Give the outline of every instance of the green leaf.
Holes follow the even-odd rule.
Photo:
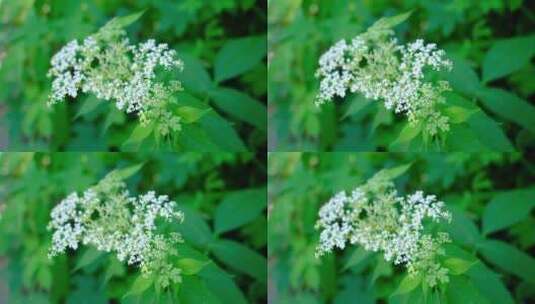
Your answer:
[[[490,118],[478,107],[474,103],[459,95],[454,93],[450,93],[446,95],[448,107],[456,107],[463,108],[454,110],[458,113],[465,111],[457,120],[464,118],[468,120],[461,124],[451,126],[446,145],[450,151],[476,151],[487,150],[509,152],[514,150],[513,146],[500,127],[495,121]]]
[[[58,301],[62,298],[66,298],[71,291],[71,281],[70,283],[71,276],[69,270],[68,259],[66,255],[62,255],[54,258],[54,262],[51,266],[53,277],[50,294],[49,295],[49,300],[54,301]]]
[[[471,279],[474,285],[484,297],[493,303],[513,304],[515,302],[512,297],[507,288],[503,283],[498,275],[489,269],[482,263],[477,263],[472,267],[468,270],[467,274]]]
[[[214,65],[215,73],[215,81],[220,82],[232,78],[249,70],[259,63],[266,56],[267,48],[267,42],[266,37],[263,35],[228,40],[216,56]]]
[[[476,304],[480,304],[491,303],[481,295],[479,291],[473,283],[467,278],[463,276],[458,276],[454,277],[450,277],[450,281],[446,293],[447,303],[457,303]]]
[[[248,150],[245,145],[234,128],[224,119],[213,111],[202,117],[200,121],[201,126],[211,140],[216,144],[223,150],[230,152],[243,152]]]
[[[450,58],[453,64],[453,67],[451,71],[443,73],[445,78],[450,84],[455,91],[466,94],[470,96],[475,96],[482,86],[478,76],[470,64],[461,57],[451,56]]]
[[[52,283],[52,274],[51,269],[47,266],[43,267],[40,267],[37,273],[37,275],[36,279],[39,285],[45,289],[46,290],[50,290]]]
[[[493,120],[482,111],[478,110],[470,116],[467,122],[470,128],[474,133],[477,137],[479,141],[490,150],[504,152],[511,152],[515,150],[512,144],[505,134],[500,126]]]
[[[374,284],[377,279],[382,276],[388,276],[392,275],[393,271],[393,268],[390,262],[385,261],[384,257],[378,254],[377,258],[377,262],[373,271],[370,284]]]
[[[143,275],[139,275],[134,282],[129,290],[125,295],[124,297],[141,295],[143,293],[147,290],[152,286],[154,282],[154,278],[149,276],[150,277],[147,277]]]
[[[348,117],[356,114],[371,104],[372,104],[372,100],[366,98],[360,94],[356,94],[351,100],[349,106],[344,114],[341,119],[343,120],[344,119]]]
[[[406,275],[402,280],[399,285],[395,292],[391,295],[398,295],[405,294],[410,292],[420,285],[420,284],[422,280],[421,276],[417,275],[412,276],[408,275]]]
[[[189,124],[189,123],[193,123],[197,121],[201,118],[206,114],[210,112],[212,110],[209,108],[204,108],[204,109],[188,106],[179,106],[175,111],[180,117],[182,121]]]
[[[242,292],[236,284],[228,274],[223,271],[213,263],[211,263],[202,269],[202,270],[199,274],[200,277],[202,277],[206,285],[212,293],[218,297],[223,303],[244,304],[248,303]]]
[[[388,303],[395,304],[429,304],[429,299],[427,299],[427,297],[424,293],[424,289],[422,288],[416,288],[411,291],[406,293],[400,294],[394,294],[390,295],[388,302]]]
[[[378,109],[373,119],[371,132],[374,132],[379,126],[384,125],[391,125],[393,120],[393,115],[391,111],[386,109],[382,104],[376,103]]]
[[[125,275],[127,270],[125,265],[117,259],[114,255],[110,255],[107,265],[104,279],[104,283],[107,283],[111,278],[116,277],[121,277]]]
[[[145,10],[125,16],[117,17],[113,18],[108,24],[110,24],[116,27],[122,28],[126,27],[135,22],[145,13]]]
[[[186,92],[195,93],[201,96],[206,96],[206,92],[210,91],[214,86],[211,78],[206,69],[205,65],[197,58],[189,54],[184,52],[180,52],[178,56],[184,63],[184,70],[181,72],[177,72],[176,77],[182,84]]]
[[[201,271],[204,267],[210,263],[210,262],[195,260],[197,259],[186,258],[182,258],[177,261],[177,264],[182,271],[183,274],[188,275],[192,275],[196,274]]]
[[[474,114],[476,110],[470,110],[466,108],[458,106],[447,106],[444,110],[445,113],[451,123],[456,124],[462,123],[468,120],[472,114]]]
[[[138,150],[141,145],[145,139],[146,139],[153,133],[154,129],[154,125],[142,126],[144,125],[138,124],[134,129],[127,140],[124,142],[121,148],[123,150]]]
[[[481,253],[487,260],[505,271],[515,275],[535,285],[535,259],[527,254],[512,246],[504,242],[495,240],[487,240],[481,246]]]
[[[267,278],[267,265],[266,258],[255,251],[235,241],[227,240],[219,240],[213,248],[213,253],[216,257],[216,258],[236,271],[250,276],[261,282],[266,282]]]
[[[465,122],[475,113],[480,110],[478,106],[473,102],[458,94],[451,92],[445,94],[446,100],[447,98],[446,106],[444,109],[444,114],[448,117],[450,122],[454,124],[460,124]],[[464,81],[461,83],[465,83]]]
[[[392,180],[404,174],[412,165],[412,163],[408,163],[408,164],[398,166],[386,169],[380,171],[375,175],[381,174],[385,177]]]
[[[535,35],[531,35],[529,36],[517,37],[496,41],[484,57],[482,66],[483,74],[483,81],[486,82],[500,78],[518,70],[530,62],[531,57],[535,54]]]
[[[483,233],[488,234],[508,227],[523,220],[528,217],[535,206],[535,188],[529,189],[521,189],[504,192],[495,195],[491,201],[487,205],[484,211],[482,220],[483,226]]]
[[[233,89],[227,88],[219,88],[210,92],[210,96],[217,107],[232,117],[245,122],[265,132],[267,128],[267,113],[266,106],[248,95]]]
[[[337,280],[338,276],[337,265],[335,255],[328,255],[321,258],[321,262],[318,269],[320,276],[319,288],[319,292],[327,297],[332,297],[337,293],[339,280]],[[279,263],[277,266],[273,265],[270,271],[274,274],[278,272],[281,268],[286,266],[285,265],[281,267]],[[269,250],[273,250],[272,246]]]
[[[468,261],[463,259],[457,258],[449,258],[444,261],[444,266],[449,269],[450,273],[454,275],[459,275],[464,273],[468,271],[476,262],[477,261]]]
[[[73,271],[76,271],[89,265],[93,263],[98,259],[104,255],[104,252],[100,251],[95,248],[91,247],[88,247],[87,249],[78,260],[75,267]]]
[[[474,260],[475,264],[464,274],[469,277],[474,286],[479,290],[480,294],[488,300],[494,303],[499,303],[510,304],[514,303],[513,299],[505,286],[499,278],[501,277],[486,267],[485,264],[478,259],[471,253],[455,245],[450,244],[446,244],[444,248],[446,252],[446,256],[460,258],[464,260]]]
[[[238,144],[243,147],[243,144],[238,136],[231,126],[206,104],[189,94],[180,92],[177,96],[180,106],[185,106],[192,107],[197,109],[210,110],[203,114],[196,123],[190,124],[182,129],[177,139],[179,148],[183,150],[187,150],[203,152],[217,152],[228,151],[232,149],[237,149]]]
[[[405,13],[394,16],[388,17],[384,17],[375,22],[370,29],[371,30],[379,29],[380,30],[389,29],[396,26],[400,24],[409,18],[412,13],[412,10]]]
[[[211,262],[210,261],[207,256],[203,253],[203,251],[195,249],[195,248],[185,243],[181,243],[176,247],[179,258],[188,258],[196,260],[203,263],[207,265]]]
[[[215,232],[219,234],[238,228],[255,220],[257,217],[261,215],[267,204],[266,189],[264,188],[259,188],[255,189],[250,189],[232,192],[226,195],[223,200],[218,206],[215,212]]]
[[[176,229],[181,233],[183,237],[186,241],[199,247],[207,247],[213,242],[214,238],[212,232],[210,228],[201,215],[196,209],[185,206],[180,206],[180,210],[184,212],[184,220],[181,224],[176,224]]]
[[[132,165],[124,168],[113,170],[115,171],[109,172],[115,174],[115,176],[121,180],[125,180],[134,175],[143,167],[144,163],[139,163],[141,164]]]
[[[98,287],[97,278],[92,276],[77,276],[72,279],[75,283],[74,282],[75,287],[71,288],[66,303],[69,304],[104,304],[108,303],[106,295],[104,290]],[[32,303],[31,301],[27,303]]]
[[[75,119],[76,119],[81,116],[84,116],[89,113],[93,111],[103,104],[103,101],[99,100],[95,97],[94,96],[90,96],[83,101],[82,104],[79,109],[74,118]]]
[[[508,92],[501,89],[487,88],[482,90],[481,89],[479,96],[484,106],[498,116],[517,124],[525,128],[535,134],[535,107],[526,101],[518,97],[514,94]]]
[[[406,123],[397,138],[391,143],[390,148],[393,151],[404,151],[408,150],[411,142],[414,139],[421,133],[421,126],[414,126],[409,123]]]
[[[112,125],[116,124],[120,125],[124,123],[126,119],[126,117],[125,113],[119,110],[114,106],[116,105],[109,104],[110,108],[108,110],[108,114],[107,112],[106,117],[103,128],[102,133],[103,135]]]
[[[353,252],[347,261],[342,270],[346,270],[356,265],[357,265],[363,261],[372,254],[372,252],[364,249],[363,247],[357,247]]]
[[[318,269],[315,267],[309,267],[304,270],[303,279],[304,284],[315,290],[317,290],[319,286],[320,282],[320,275]]]
[[[483,239],[477,227],[473,221],[468,217],[466,212],[455,206],[447,206],[452,215],[451,223],[447,224],[444,226],[447,231],[451,236],[454,241],[459,242],[465,245],[474,246],[480,243]]]
[[[448,135],[445,146],[447,151],[453,151],[476,152],[487,151],[492,150],[481,143],[475,131],[471,129],[469,125],[465,124],[456,124],[450,126],[450,130],[448,131]]]
[[[180,135],[178,139],[179,143],[178,144],[179,150],[191,151],[204,152],[224,152],[225,150],[216,143],[213,140],[201,126],[196,125],[192,124],[187,127],[182,129]]]
[[[205,282],[199,278],[195,276],[190,276],[184,278],[180,288],[179,297],[180,300],[179,303],[194,303],[213,304],[217,304],[221,303],[215,295],[211,291],[207,286]]]

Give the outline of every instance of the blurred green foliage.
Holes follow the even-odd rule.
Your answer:
[[[190,0],[90,1],[68,0],[22,0],[18,1],[0,1],[0,106],[2,143],[10,150],[20,151],[79,150],[87,151],[178,150],[209,151],[254,151],[265,148],[267,128],[266,115],[266,5],[264,1],[246,0],[203,1]],[[168,44],[178,52],[178,57],[185,62],[185,71],[176,75],[186,89],[176,95],[179,105],[185,109],[179,113],[186,124],[175,142],[156,143],[148,130],[137,128],[136,117],[122,113],[110,102],[100,103],[92,96],[83,93],[75,102],[66,102],[50,108],[45,105],[52,81],[46,77],[51,58],[63,45],[74,39],[82,39],[97,30],[113,17],[132,14],[144,10],[144,15],[127,29],[130,40],[136,42],[151,39]]]
[[[265,158],[246,153],[240,154],[211,153],[197,154],[192,152],[183,154],[165,153],[157,154],[145,153],[8,153],[0,154],[0,261],[0,285],[7,285],[7,296],[0,291],[0,302],[17,304],[44,303],[266,303],[266,253],[266,177]],[[83,191],[115,168],[128,168],[128,174],[135,173],[126,180],[129,190],[135,194],[153,190],[160,194],[168,194],[185,214],[184,223],[167,227],[184,235],[185,242],[177,247],[181,257],[189,259],[187,265],[182,259],[183,282],[158,295],[141,276],[138,268],[125,266],[110,254],[103,255],[85,246],[50,260],[47,255],[52,233],[46,229],[51,209],[72,191]]]
[[[535,205],[535,159],[517,154],[503,153],[339,153],[279,153],[270,153],[268,160],[268,224],[269,296],[273,303],[494,303],[526,303],[535,300],[535,258],[534,211]],[[411,164],[407,172],[395,180],[400,195],[422,189],[426,194],[436,194],[446,205],[452,214],[452,222],[441,224],[440,230],[448,232],[453,242],[445,247],[447,255],[477,262],[461,275],[452,276],[443,299],[423,296],[421,287],[401,296],[391,296],[406,273],[403,267],[394,266],[384,261],[381,254],[371,254],[353,245],[316,260],[314,254],[320,233],[314,229],[320,206],[336,193],[343,190],[350,191],[364,182],[380,169]]]
[[[347,0],[269,0],[268,24],[269,72],[268,77],[269,105],[269,149],[275,151],[313,151],[320,150],[357,151],[399,151],[416,150],[475,151],[509,151],[534,147],[535,141],[535,108],[533,101],[535,86],[533,79],[535,68],[531,60],[535,54],[535,16],[533,2],[520,0],[471,1],[467,0],[432,1],[420,0],[391,1]],[[423,142],[419,128],[409,127],[404,117],[386,110],[381,102],[371,102],[356,93],[334,103],[316,107],[313,102],[320,82],[314,77],[320,55],[338,40],[352,38],[362,32],[381,17],[397,15],[412,10],[411,18],[395,28],[399,40],[404,43],[420,38],[445,50],[454,63],[453,71],[443,74],[453,87],[453,94],[448,94],[445,112],[453,125],[442,145],[437,147]]]

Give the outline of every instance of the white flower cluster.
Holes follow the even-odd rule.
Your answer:
[[[345,40],[339,41],[320,57],[316,77],[321,78],[319,93],[316,100],[318,105],[328,101],[332,101],[336,96],[345,97],[348,91],[352,93],[359,92],[368,99],[383,100],[386,109],[392,109],[397,113],[405,113],[411,123],[423,122],[429,134],[434,135],[441,131],[449,130],[448,119],[437,110],[436,105],[445,101],[441,93],[449,89],[449,84],[445,81],[432,82],[424,80],[424,70],[429,69],[437,71],[451,68],[452,64],[449,60],[445,59],[445,51],[437,49],[436,44],[424,44],[423,40],[419,39],[407,45],[400,45],[395,38],[391,38],[393,31],[372,29],[354,38],[349,45]]]
[[[172,94],[182,88],[180,82],[174,81],[169,84],[163,84],[157,78],[156,70],[160,67],[164,70],[183,69],[183,62],[176,58],[176,52],[168,48],[167,44],[158,44],[152,39],[137,45],[131,45],[128,39],[124,38],[125,32],[116,28],[105,26],[97,33],[88,37],[80,45],[77,40],[71,41],[53,56],[48,76],[54,78],[52,84],[52,91],[49,98],[49,105],[62,101],[67,97],[77,98],[79,92],[92,93],[99,99],[114,100],[118,109],[140,115],[142,124],[146,124],[155,119],[157,123],[166,124],[165,129],[176,131],[180,130],[180,118],[171,114],[168,110],[162,111],[172,100]]]
[[[410,274],[422,273],[430,286],[447,281],[447,269],[443,268],[436,260],[437,255],[444,254],[440,245],[449,241],[448,233],[439,233],[435,236],[424,233],[424,227],[423,223],[426,218],[436,222],[443,220],[450,220],[451,216],[444,208],[444,203],[437,200],[434,195],[425,195],[421,190],[406,196],[398,196],[392,182],[378,174],[364,185],[357,188],[349,195],[344,191],[337,194],[328,201],[320,210],[316,228],[321,230],[319,243],[316,254],[320,256],[331,251],[335,248],[343,249],[349,244],[353,245],[357,244],[369,251],[377,252],[381,250],[386,261],[393,261],[396,265],[405,264]]]
[[[174,245],[182,240],[179,233],[171,233],[169,237],[158,233],[155,222],[159,219],[169,222],[176,220],[182,222],[184,217],[183,213],[175,210],[177,205],[165,195],[157,196],[153,190],[135,197],[129,195],[124,183],[117,179],[112,174],[93,187],[88,189],[81,195],[72,193],[59,203],[51,212],[51,220],[47,228],[53,231],[52,244],[49,254],[50,258],[63,253],[69,248],[76,250],[81,244],[93,246],[100,251],[111,252],[115,253],[118,259],[130,265],[138,265],[144,274],[155,273],[167,278],[168,282],[177,282],[181,280],[180,269],[168,264],[166,260],[169,255],[176,255]]]

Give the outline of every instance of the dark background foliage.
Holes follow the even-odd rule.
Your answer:
[[[269,298],[271,303],[506,303],[530,303],[535,300],[533,275],[535,271],[535,235],[533,229],[535,222],[535,158],[506,153],[285,153],[270,153],[268,160],[268,236]],[[464,276],[451,276],[445,302],[437,302],[429,297],[425,301],[420,288],[413,291],[412,297],[391,297],[406,272],[402,267],[395,267],[384,261],[379,254],[362,255],[355,245],[318,259],[313,256],[320,233],[314,229],[319,207],[336,193],[343,190],[351,191],[381,169],[410,164],[410,168],[394,182],[401,195],[421,190],[428,194],[436,194],[452,213],[453,219],[450,224],[445,223],[441,229],[449,233],[453,241],[452,245],[479,260]]]
[[[266,5],[265,1],[245,0],[206,1],[186,0],[175,1],[163,0],[117,1],[41,0],[0,1],[0,4],[0,111],[2,115],[0,145],[15,151],[40,150],[88,150],[92,151],[154,149],[210,151],[254,151],[265,148],[267,123],[265,103],[266,97]],[[132,43],[152,38],[169,44],[185,62],[185,71],[177,74],[186,89],[176,95],[179,105],[195,108],[192,117],[185,119],[182,132],[176,135],[178,141],[172,146],[156,145],[148,135],[133,132],[138,121],[134,115],[126,115],[115,108],[112,102],[98,103],[95,97],[85,94],[49,109],[46,104],[52,81],[46,77],[51,56],[72,39],[82,39],[94,32],[112,18],[143,11],[145,15],[126,29]],[[194,113],[204,113],[201,117]]]
[[[533,148],[535,135],[535,109],[533,98],[535,91],[533,56],[535,52],[535,13],[533,1],[507,0],[474,1],[466,0],[435,1],[419,0],[391,1],[313,0],[274,0],[270,2],[268,23],[269,67],[269,149],[279,151],[306,151],[327,150],[350,151],[379,151],[436,150],[436,146],[426,146],[407,125],[405,118],[386,110],[381,102],[370,102],[356,93],[318,108],[313,103],[320,82],[314,76],[320,55],[338,40],[352,38],[365,30],[379,18],[412,11],[411,18],[395,28],[397,38],[404,43],[420,38],[445,50],[454,63],[454,70],[444,76],[452,85],[455,95],[447,98],[446,111],[453,125],[441,149],[448,151],[508,151]]]
[[[0,221],[0,303],[147,303],[170,303],[178,301],[183,303],[266,303],[266,198],[266,172],[264,156],[245,153],[206,153],[162,154],[140,153],[0,153],[0,206],[2,217]],[[47,254],[51,241],[51,231],[46,230],[50,211],[65,196],[74,191],[82,191],[93,185],[111,170],[144,164],[139,172],[126,180],[129,190],[135,194],[150,190],[169,195],[185,213],[185,222],[175,227],[184,237],[185,243],[179,246],[180,252],[193,252],[196,259],[210,261],[197,275],[183,275],[183,282],[175,288],[174,300],[166,298],[171,295],[164,292],[158,300],[152,289],[135,285],[140,271],[134,267],[125,267],[109,256],[92,257],[90,250],[85,246],[49,261]],[[138,293],[133,297],[124,297],[129,292]]]

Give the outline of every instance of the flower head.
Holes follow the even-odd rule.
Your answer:
[[[316,227],[321,230],[319,244],[317,248],[317,257],[330,252],[336,248],[343,249],[348,245],[359,245],[368,251],[379,252],[383,253],[385,260],[406,265],[410,274],[423,274],[430,286],[447,281],[447,269],[443,268],[437,260],[437,256],[443,254],[441,244],[450,241],[447,233],[439,233],[435,235],[424,233],[424,220],[428,219],[435,222],[443,220],[449,220],[451,216],[444,208],[444,203],[440,201],[433,195],[425,195],[421,190],[406,196],[399,196],[392,182],[381,173],[379,173],[362,186],[356,188],[349,194],[344,191],[337,194],[321,207]]]
[[[180,130],[179,117],[169,118],[173,115],[166,106],[173,101],[172,94],[177,91],[182,89],[181,85],[169,84],[157,79],[157,69],[169,71],[174,69],[183,70],[183,62],[176,58],[176,51],[170,50],[167,44],[158,44],[152,39],[136,45],[129,42],[124,31],[117,27],[115,23],[111,22],[96,33],[86,38],[81,44],[76,40],[71,41],[52,57],[51,64],[48,76],[54,78],[52,84],[52,91],[49,97],[49,104],[54,104],[62,101],[67,97],[76,98],[80,92],[93,94],[100,99],[115,101],[116,107],[128,113],[136,113],[142,118],[141,123],[145,125],[154,121],[167,133]]]
[[[320,57],[316,76],[321,79],[319,93],[316,100],[317,105],[331,101],[337,96],[343,98],[349,92],[353,93],[358,92],[368,99],[383,100],[386,108],[406,115],[410,123],[423,123],[426,131],[432,136],[438,133],[449,129],[448,119],[439,112],[436,105],[444,102],[444,98],[440,94],[450,88],[446,81],[434,83],[424,79],[424,71],[428,69],[437,71],[451,68],[451,62],[445,58],[445,52],[437,48],[436,44],[426,44],[420,39],[406,45],[399,44],[393,36],[393,31],[380,28],[372,27],[366,32],[357,36],[349,43],[344,40],[339,41]]]
[[[183,212],[176,211],[176,203],[172,201],[165,195],[157,195],[153,190],[138,196],[131,196],[123,182],[111,174],[96,185],[86,190],[83,194],[73,193],[69,195],[53,208],[48,229],[53,230],[52,245],[49,252],[50,258],[63,253],[69,248],[75,250],[82,244],[92,246],[99,250],[114,253],[120,261],[139,266],[144,274],[156,272],[174,282],[180,281],[180,269],[168,263],[167,258],[172,255],[177,255],[175,244],[182,241],[180,234],[174,232],[168,236],[157,233],[157,220],[182,222],[184,218]]]

